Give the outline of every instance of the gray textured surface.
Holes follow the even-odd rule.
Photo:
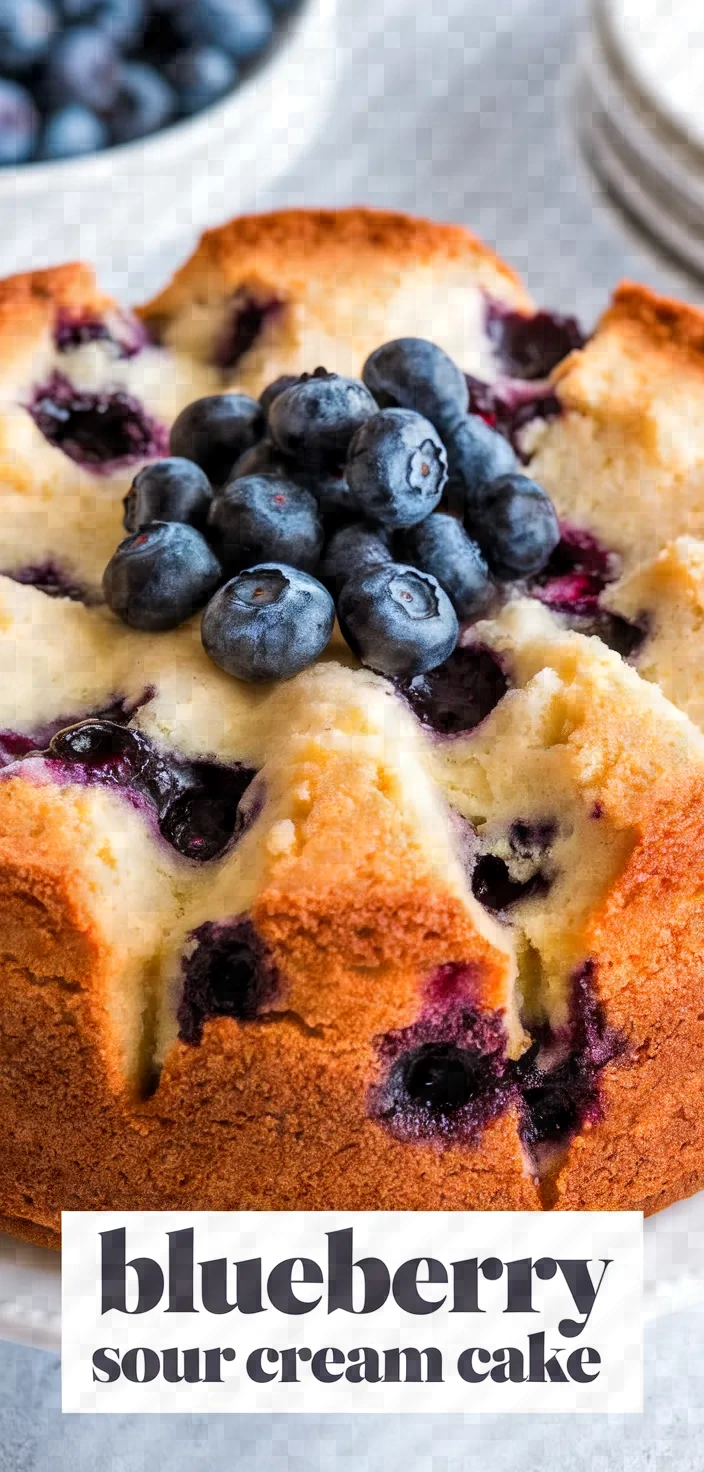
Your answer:
[[[62,1417],[59,1409],[59,1367],[55,1357],[24,1349],[3,1350],[0,1361],[0,1472],[162,1472],[297,1472],[559,1472],[701,1472],[704,1429],[704,1377],[701,1321],[692,1314],[666,1317],[648,1339],[645,1415],[639,1416],[341,1417],[204,1417],[200,1416]]]
[[[374,202],[467,222],[519,268],[536,296],[565,309],[576,309],[590,322],[619,276],[632,275],[664,288],[683,286],[681,280],[628,240],[593,195],[572,150],[568,122],[576,37],[584,13],[580,0],[443,0],[425,6],[413,0],[344,0],[337,104],[321,138],[296,172],[255,204]],[[649,1331],[645,1415],[641,1418],[381,1418],[278,1418],[267,1423],[258,1418],[61,1418],[59,1406],[59,1367],[54,1356],[0,1344],[0,1472],[145,1472],[152,1469],[258,1472],[335,1472],[478,1471],[541,1472],[701,1472],[704,1429],[704,1324],[700,1313],[673,1316]]]
[[[441,0],[426,6],[417,0],[342,0],[342,33],[347,44],[339,68],[339,101],[311,156],[257,203],[366,203],[390,205],[466,223],[491,244],[523,274],[531,291],[547,304],[578,311],[587,323],[594,319],[617,279],[629,275],[661,289],[695,290],[629,237],[597,198],[572,140],[573,86],[579,37],[585,22],[588,0]]]

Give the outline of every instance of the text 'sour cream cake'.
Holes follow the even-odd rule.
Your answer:
[[[704,1028],[698,1000],[704,978],[704,750],[690,637],[700,616],[696,315],[690,313],[680,375],[685,408],[659,374],[668,308],[624,291],[586,346],[574,321],[534,312],[516,277],[462,230],[362,210],[257,216],[211,233],[168,289],[134,318],[100,295],[83,267],[40,273],[0,285],[0,490],[4,530],[0,584],[0,837],[2,964],[0,1213],[15,1231],[56,1242],[62,1208],[658,1209],[704,1185]]]

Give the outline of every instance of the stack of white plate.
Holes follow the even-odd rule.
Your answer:
[[[578,92],[578,129],[587,158],[606,189],[647,234],[693,272],[704,278],[704,0],[594,0],[590,29],[584,43]]]

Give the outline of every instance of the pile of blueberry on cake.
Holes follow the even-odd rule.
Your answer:
[[[320,657],[330,641],[336,612],[344,638],[363,664],[389,677],[409,681],[447,662],[457,644],[461,623],[472,623],[517,584],[528,592],[547,569],[561,539],[556,512],[546,492],[525,474],[509,441],[469,408],[470,393],[464,374],[442,349],[423,339],[405,338],[380,346],[366,361],[360,381],[318,369],[297,377],[283,376],[265,389],[257,402],[241,392],[209,396],[184,408],[170,431],[170,455],[141,469],[124,501],[127,532],[104,572],[103,591],[108,606],[131,627],[152,632],[176,627],[203,607],[202,635],[206,653],[230,675],[252,682],[291,678]]]
[[[213,236],[144,317],[145,341],[127,358],[94,336],[61,355],[70,392],[63,421],[51,377],[58,327],[44,318],[21,377],[44,388],[15,397],[0,373],[0,474],[9,529],[0,589],[0,913],[2,993],[0,1212],[14,1229],[55,1242],[62,1208],[660,1208],[704,1183],[704,1024],[698,1002],[704,977],[704,736],[661,690],[677,606],[697,583],[696,465],[671,471],[680,498],[673,545],[633,565],[628,472],[672,463],[659,359],[609,319],[585,345],[574,321],[532,311],[512,279],[476,247],[419,222],[346,213],[236,223]],[[112,411],[128,363],[130,416],[160,383],[152,440],[115,462]],[[428,336],[429,319],[455,287],[478,330],[449,354]],[[64,556],[78,547],[75,586],[27,568],[34,530],[47,554],[45,510]],[[362,276],[372,317],[406,330],[362,345],[347,297]],[[45,278],[0,294],[7,321],[45,307]],[[271,309],[272,286],[242,282],[248,248],[265,276],[279,275],[280,306]],[[623,391],[610,420],[602,412],[606,357]],[[113,539],[99,598],[94,558]],[[645,407],[648,432],[638,439],[632,397]],[[608,519],[608,476],[625,489]],[[337,372],[318,367],[324,338]],[[656,535],[647,496],[643,527]]]

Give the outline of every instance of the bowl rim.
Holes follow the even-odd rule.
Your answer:
[[[69,189],[94,184],[125,166],[139,165],[146,167],[157,160],[162,162],[177,153],[189,135],[195,140],[200,132],[202,138],[232,120],[240,110],[244,113],[257,87],[264,80],[270,81],[272,74],[283,71],[293,49],[307,38],[322,18],[330,18],[337,0],[301,0],[296,10],[280,22],[272,43],[236,86],[222,98],[191,117],[178,119],[147,136],[69,159],[45,160],[0,167],[0,196],[29,194],[43,187],[64,186]]]

